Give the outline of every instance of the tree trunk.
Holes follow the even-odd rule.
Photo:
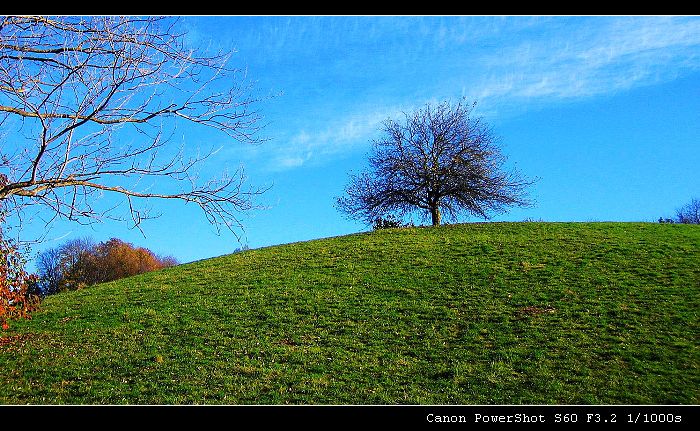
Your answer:
[[[439,207],[440,206],[436,206],[432,208],[431,207],[432,226],[436,226],[440,225],[441,221],[441,213]]]

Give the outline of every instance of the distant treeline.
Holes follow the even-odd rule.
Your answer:
[[[90,238],[72,239],[58,247],[45,250],[39,254],[37,259],[38,285],[41,294],[45,296],[68,290],[76,290],[96,284],[115,280],[171,266],[177,265],[178,261],[172,256],[158,256],[147,248],[139,247],[115,238],[97,244]]]
[[[670,223],[693,224],[700,224],[700,199],[694,197],[689,203],[677,209],[676,214],[674,218],[659,218],[659,223]]]

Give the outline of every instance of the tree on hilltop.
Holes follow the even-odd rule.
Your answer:
[[[430,104],[410,114],[404,114],[404,122],[387,120],[383,126],[384,137],[374,141],[369,159],[370,169],[351,177],[345,196],[338,198],[336,208],[352,217],[370,224],[388,214],[394,214],[401,217],[416,211],[429,216],[433,225],[439,225],[445,216],[455,220],[463,212],[488,219],[493,213],[503,213],[508,207],[529,205],[525,189],[534,182],[525,178],[515,170],[506,171],[502,168],[506,160],[497,144],[497,139],[483,119],[472,116],[473,107],[461,101],[456,104],[444,102],[434,106]]]

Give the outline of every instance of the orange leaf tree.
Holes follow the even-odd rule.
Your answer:
[[[146,248],[138,247],[116,238],[97,244],[88,238],[70,240],[58,248],[46,250],[39,254],[38,265],[39,280],[42,292],[46,295],[69,290],[75,290],[96,284],[115,280],[175,265],[179,262],[170,256],[162,257],[158,256]]]
[[[24,268],[25,260],[13,242],[3,237],[0,227],[0,325],[4,331],[9,328],[9,321],[15,319],[30,318],[30,313],[37,308],[41,297],[32,293],[32,288],[37,282],[36,276],[28,274]],[[0,224],[2,217],[0,215]]]

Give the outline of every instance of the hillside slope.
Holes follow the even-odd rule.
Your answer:
[[[700,227],[634,223],[491,223],[381,231],[266,248],[197,262],[48,298],[32,321],[15,322],[0,344],[0,403],[158,403],[276,404],[293,403],[336,404],[599,404],[700,404],[700,318]]]

